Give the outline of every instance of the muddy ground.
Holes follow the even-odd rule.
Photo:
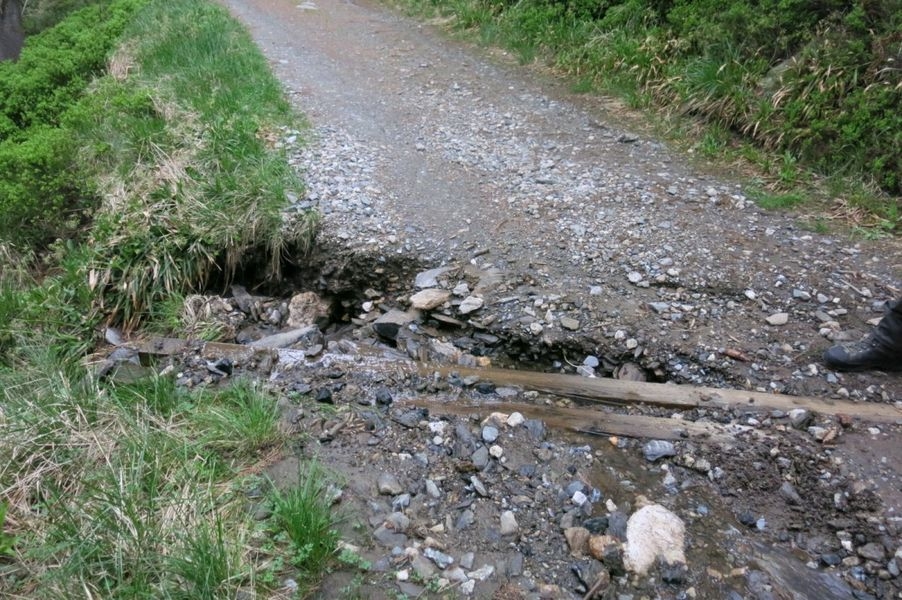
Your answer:
[[[851,413],[838,417],[788,411],[586,407],[596,411],[673,418],[656,438],[674,444],[658,459],[641,439],[596,428],[595,435],[573,433],[554,415],[575,402],[470,376],[417,370],[416,362],[461,367],[491,366],[814,396],[900,408],[902,377],[881,373],[845,375],[825,370],[819,356],[831,343],[858,341],[880,317],[885,302],[902,295],[900,244],[894,239],[871,240],[812,232],[808,216],[766,213],[755,206],[736,177],[680,155],[652,137],[640,118],[609,99],[575,96],[534,69],[517,66],[507,57],[450,41],[436,30],[374,4],[337,1],[223,0],[248,27],[312,126],[309,132],[284,132],[281,143],[308,183],[306,197],[292,198],[292,211],[316,207],[325,216],[317,252],[287,265],[285,282],[260,282],[249,268],[223,299],[195,299],[190,314],[223,323],[223,340],[243,344],[315,323],[279,357],[236,359],[232,375],[264,376],[281,395],[285,422],[299,441],[270,472],[277,481],[291,478],[297,456],[317,456],[345,481],[340,506],[349,515],[344,536],[366,560],[366,571],[349,568],[327,578],[319,597],[582,597],[599,580],[598,598],[902,598],[902,475],[899,419],[869,424]],[[648,504],[663,506],[683,524],[684,536],[643,575],[625,559],[628,521]],[[223,378],[195,351],[171,358],[185,385],[217,384]],[[687,434],[689,422],[744,429],[725,444]],[[290,299],[301,291],[314,292],[324,305],[307,314]],[[512,417],[511,403],[541,407],[542,419]]]

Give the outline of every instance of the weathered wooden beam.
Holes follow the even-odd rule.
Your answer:
[[[464,377],[474,376],[497,385],[515,386],[556,395],[609,404],[645,404],[685,409],[699,407],[726,409],[740,408],[756,410],[788,410],[801,408],[822,414],[838,415],[842,414],[870,421],[895,423],[902,420],[902,408],[896,405],[802,396],[798,396],[696,386],[627,381],[605,378],[591,378],[574,375],[545,373],[502,369],[483,369],[421,365],[420,372],[425,375],[437,372],[446,375],[454,373]]]
[[[512,386],[585,401],[616,405],[643,404],[681,409],[695,408],[742,409],[766,411],[777,409],[785,411],[801,408],[821,414],[853,416],[867,421],[890,423],[902,422],[902,408],[898,405],[804,396],[798,396],[696,386],[628,381],[604,378],[590,378],[574,375],[491,368],[481,369],[453,366],[442,366],[386,361],[386,365],[404,370],[417,371],[425,377],[437,373],[446,376],[453,373],[463,377],[473,376],[503,386]],[[191,341],[172,338],[151,338],[126,344],[141,353],[152,355],[170,355],[190,349],[198,350],[202,356],[209,358],[229,358],[239,363],[266,354],[275,359],[286,352],[296,361],[298,351],[214,342]]]
[[[695,422],[678,419],[613,413],[595,408],[563,407],[510,402],[488,402],[480,404],[442,401],[417,398],[405,402],[417,407],[426,408],[433,414],[440,414],[463,416],[474,414],[486,416],[494,412],[510,413],[519,412],[527,417],[544,421],[551,428],[564,429],[583,434],[671,440],[690,440],[721,443],[734,442],[742,435],[761,437],[761,433],[751,427],[726,425],[708,422]]]
[[[197,351],[202,356],[209,359],[227,358],[236,362],[244,362],[253,358],[258,358],[265,355],[274,356],[277,351],[269,348],[218,342],[208,342],[197,340],[185,340],[177,338],[169,338],[156,337],[145,339],[130,341],[123,345],[135,350],[141,354],[152,356],[169,356],[191,350]]]

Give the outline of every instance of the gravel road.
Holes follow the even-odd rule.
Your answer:
[[[621,128],[624,122],[638,122],[610,101],[585,102],[537,74],[442,37],[430,28],[371,4],[327,1],[315,3],[257,0],[225,2],[248,26],[312,125],[315,141],[294,151],[293,159],[304,171],[310,190],[299,206],[318,206],[325,214],[324,239],[332,238],[360,252],[410,257],[429,265],[464,264],[498,268],[508,283],[500,293],[528,298],[542,310],[533,321],[528,313],[499,315],[499,321],[546,346],[566,337],[581,337],[601,353],[636,356],[667,379],[696,382],[726,380],[739,385],[812,393],[868,396],[878,389],[884,400],[902,398],[900,380],[876,375],[848,377],[828,376],[816,363],[831,340],[858,340],[880,314],[882,302],[902,294],[902,251],[897,240],[860,241],[808,232],[794,216],[761,212],[734,182],[704,173],[654,139]],[[562,329],[545,307],[562,297],[581,326],[574,334]],[[743,352],[752,362],[720,359],[727,347]]]
[[[902,378],[881,373],[846,375],[825,371],[819,356],[833,342],[859,340],[879,318],[885,302],[902,295],[902,245],[895,239],[870,240],[818,234],[806,228],[804,216],[760,211],[729,172],[717,174],[655,140],[640,118],[610,99],[576,96],[535,69],[518,66],[502,53],[473,48],[446,38],[432,28],[368,2],[256,0],[221,0],[249,28],[298,107],[308,116],[312,131],[285,135],[292,162],[303,171],[309,189],[297,208],[318,207],[325,216],[321,244],[347,249],[368,269],[376,261],[409,261],[419,267],[450,266],[497,279],[480,294],[475,324],[505,340],[517,339],[522,359],[555,361],[554,349],[566,348],[603,358],[599,370],[631,360],[654,379],[891,403],[902,402]],[[846,447],[848,463],[868,469],[868,443],[859,441]],[[898,466],[899,431],[878,452]],[[362,284],[356,300],[366,301]]]

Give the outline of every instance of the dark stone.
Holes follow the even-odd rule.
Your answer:
[[[393,398],[391,393],[386,386],[381,386],[376,389],[375,394],[375,400],[377,404],[385,406],[389,405],[393,402]]]
[[[627,574],[623,558],[623,549],[621,544],[609,544],[604,549],[601,560],[612,576],[617,577]]]
[[[532,438],[535,440],[540,441],[544,440],[546,436],[546,429],[545,424],[540,420],[534,419],[530,419],[525,421],[524,425]]]
[[[838,554],[832,553],[821,554],[820,559],[821,563],[825,566],[830,567],[838,566],[842,562],[842,558]]]
[[[500,338],[494,335],[482,332],[473,334],[473,338],[481,342],[487,346],[493,346],[499,343]]]
[[[419,315],[417,311],[402,311],[393,309],[379,317],[373,324],[373,329],[379,336],[393,341],[397,339],[400,329],[417,319]]]
[[[605,533],[621,541],[626,541],[626,531],[628,518],[627,515],[619,511],[611,513],[608,517],[608,527]]]
[[[303,395],[309,394],[313,389],[311,385],[305,382],[299,381],[291,385],[290,391]]]
[[[400,415],[392,417],[393,420],[405,427],[410,428],[416,428],[420,421],[428,418],[428,410],[421,408],[415,408],[406,411]]]
[[[460,337],[452,340],[452,344],[457,347],[464,350],[470,351],[475,347],[476,343],[472,338],[466,337]]]
[[[489,462],[489,456],[488,449],[484,446],[480,446],[472,455],[472,461],[474,466],[479,470],[484,470],[488,466]]]
[[[577,491],[581,492],[585,490],[585,484],[579,480],[575,480],[570,482],[564,489],[567,498],[572,497]]]
[[[685,582],[688,576],[688,566],[684,563],[674,563],[672,564],[662,560],[660,560],[658,565],[660,574],[663,581],[670,584],[680,584]]]
[[[317,390],[315,397],[316,402],[330,404],[334,404],[332,389],[328,387],[322,387]]]
[[[475,390],[481,394],[487,395],[494,393],[496,388],[495,384],[488,382],[481,382],[475,385]]]
[[[586,519],[581,525],[593,535],[600,535],[606,532],[609,526],[609,519],[606,517],[600,516]]]
[[[748,527],[755,527],[757,523],[757,517],[750,511],[743,511],[738,514],[737,518],[740,523]]]
[[[508,557],[506,568],[506,573],[508,577],[517,577],[521,575],[523,571],[524,558],[522,554],[518,552],[514,552]]]
[[[528,478],[532,478],[536,474],[537,470],[536,464],[528,463],[520,466],[517,471],[520,476]]]

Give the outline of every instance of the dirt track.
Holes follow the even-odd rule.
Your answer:
[[[713,176],[648,136],[639,119],[611,101],[573,96],[562,86],[508,60],[450,41],[429,28],[372,4],[332,1],[222,0],[249,28],[312,126],[316,140],[293,155],[307,171],[310,193],[298,203],[317,206],[326,213],[322,242],[365,256],[493,273],[499,280],[485,294],[482,324],[506,339],[517,338],[524,358],[552,359],[561,347],[603,357],[602,367],[633,360],[655,379],[892,403],[902,401],[902,378],[878,373],[853,375],[830,374],[818,363],[821,351],[835,341],[858,339],[880,315],[879,302],[902,295],[902,250],[896,240],[863,241],[808,232],[804,217],[764,213],[755,207],[731,178]],[[885,505],[884,516],[898,520],[902,505],[898,425],[875,437],[862,428],[847,431],[834,454],[876,488]],[[754,456],[720,455],[720,461],[746,465],[730,475],[734,489],[754,488]],[[804,477],[813,492],[819,484],[816,469]],[[786,325],[768,323],[776,313],[787,313]],[[829,511],[818,499],[805,510]],[[805,527],[823,526],[816,514]],[[335,461],[349,460],[346,447]]]

